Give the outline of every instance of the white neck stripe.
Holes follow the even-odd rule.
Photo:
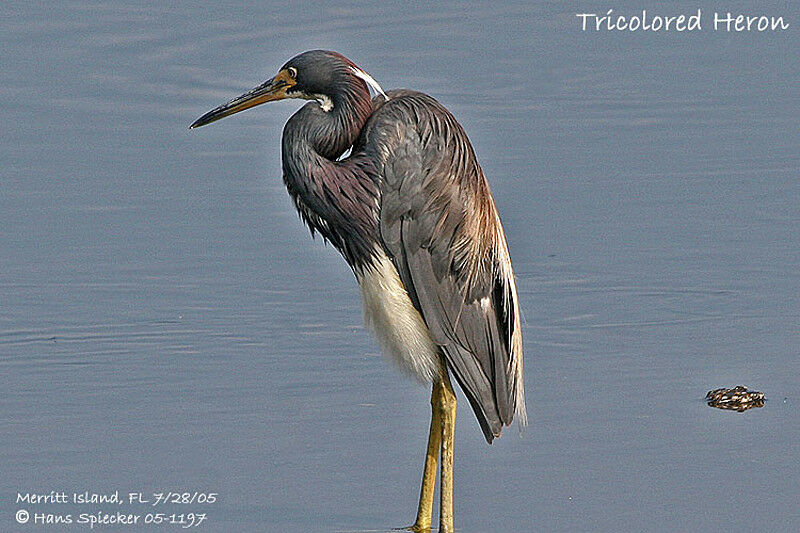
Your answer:
[[[355,67],[351,67],[351,69],[355,75],[363,80],[367,84],[368,88],[372,88],[377,94],[381,94],[385,100],[389,100],[389,98],[383,90],[379,83],[371,76],[367,73],[360,69]]]
[[[320,106],[323,111],[328,112],[332,110],[334,106],[331,98],[326,95],[322,94],[315,94],[314,97],[318,102]]]

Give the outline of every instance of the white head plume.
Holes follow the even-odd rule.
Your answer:
[[[364,71],[356,67],[351,67],[351,69],[355,75],[365,81],[369,89],[370,86],[376,93],[383,95],[384,99],[388,101],[389,97],[385,93],[380,85],[374,78]]]

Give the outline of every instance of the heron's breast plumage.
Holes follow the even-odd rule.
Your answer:
[[[431,382],[439,375],[440,359],[439,348],[432,339],[429,331],[422,317],[411,301],[408,292],[403,284],[395,267],[382,248],[377,248],[372,262],[366,267],[356,273],[361,292],[365,325],[373,332],[384,354],[408,374],[421,381]]]

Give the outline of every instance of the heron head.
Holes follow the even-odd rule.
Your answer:
[[[189,127],[193,129],[202,126],[263,103],[290,98],[297,98],[309,100],[318,100],[323,111],[330,111],[333,107],[336,96],[346,91],[360,91],[369,96],[368,86],[372,86],[378,92],[384,94],[378,83],[344,56],[336,52],[321,50],[311,50],[298,55],[287,62],[273,78],[203,115]]]

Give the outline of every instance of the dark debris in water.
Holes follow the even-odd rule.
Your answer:
[[[709,391],[706,396],[707,404],[712,407],[729,410],[734,410],[742,412],[752,408],[763,407],[765,402],[764,393],[756,391],[750,391],[744,386],[738,386],[731,388],[722,388]]]

